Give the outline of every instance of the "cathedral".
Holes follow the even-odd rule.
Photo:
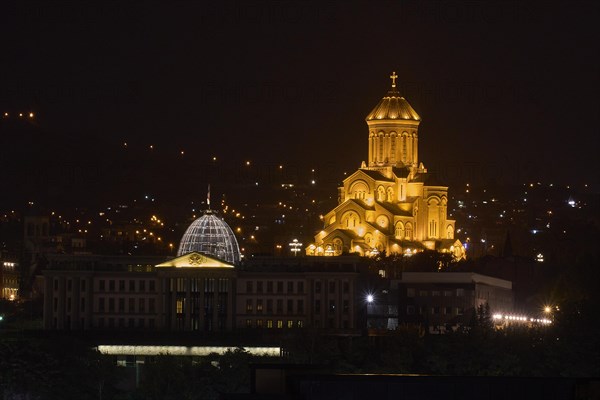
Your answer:
[[[338,206],[323,216],[324,228],[315,237],[315,241],[306,248],[306,254],[332,256],[350,253],[356,253],[366,256],[373,256],[383,252],[410,255],[427,249],[452,254],[457,258],[464,258],[465,250],[461,242],[455,239],[455,221],[447,217],[448,187],[436,181],[435,176],[429,174],[418,158],[418,130],[421,118],[396,88],[397,74],[391,73],[391,88],[367,116],[368,134],[368,163],[363,162],[358,170],[346,178],[338,189]]]

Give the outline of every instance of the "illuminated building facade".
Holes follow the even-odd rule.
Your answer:
[[[438,183],[418,159],[418,130],[421,118],[396,88],[396,76],[394,72],[390,77],[392,81],[392,87],[366,118],[368,129],[368,163],[363,162],[360,168],[345,179],[338,191],[338,206],[323,216],[324,229],[315,236],[315,241],[306,248],[306,255],[336,256],[346,253],[355,253],[368,256],[383,252],[411,254],[424,249],[451,252],[458,258],[464,257],[464,249],[460,241],[455,239],[455,221],[447,217],[448,187]]]
[[[18,299],[19,283],[19,272],[18,263],[13,259],[0,257],[0,299],[13,300]]]

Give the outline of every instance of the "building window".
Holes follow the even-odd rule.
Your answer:
[[[85,298],[81,298],[81,302],[80,309],[81,312],[85,312],[85,308],[86,304],[85,302]]]
[[[263,320],[259,319],[260,320],[256,320],[256,327],[258,328],[262,328],[263,326]]]
[[[287,293],[291,294],[292,292],[293,294],[293,286],[294,286],[292,281],[288,281],[290,282],[287,282]]]
[[[251,281],[247,281],[246,284],[246,292],[248,293],[252,293],[253,291],[253,282]]]
[[[248,328],[252,328],[252,319],[246,319],[246,327]]]
[[[320,294],[321,292],[321,283],[320,281],[316,281],[315,284],[315,293]]]
[[[427,297],[428,293],[427,291],[422,290],[419,292],[419,296],[422,297]]]
[[[407,288],[407,297],[415,297],[415,289],[413,288]]]
[[[315,313],[320,313],[321,309],[321,304],[320,300],[315,300]]]
[[[440,291],[432,291],[431,295],[432,297],[436,297],[440,296]]]
[[[287,328],[289,328],[290,329],[294,327],[294,321],[292,320],[288,320],[287,323]]]
[[[343,292],[344,294],[348,294],[349,292],[349,282],[345,281],[343,283]]]
[[[125,290],[125,280],[119,280],[119,291],[121,291],[121,292]]]
[[[456,296],[461,297],[465,295],[464,289],[462,288],[458,288],[460,289],[456,289]]]
[[[109,291],[114,292],[115,290],[115,281],[113,280],[109,280]]]
[[[267,293],[273,293],[273,282],[271,281],[267,281]]]
[[[444,312],[445,314],[450,315],[452,314],[452,307],[445,307]]]
[[[463,315],[463,308],[457,307],[456,310],[456,315]]]
[[[105,284],[105,280],[100,280],[99,283],[99,290],[101,291],[105,291],[106,289]],[[56,279],[55,281],[55,286],[56,290],[58,286],[58,282]]]
[[[118,309],[120,313],[123,313],[125,310],[125,299],[123,298],[119,298],[118,301]]]
[[[303,300],[298,300],[297,303],[297,313],[304,313],[304,304]]]
[[[344,314],[348,314],[349,312],[349,301],[347,300],[343,300],[343,312]]]
[[[183,314],[183,299],[178,299],[176,302],[176,313],[179,314]]]
[[[135,280],[129,280],[128,285],[130,294],[131,293],[135,292]]]
[[[262,299],[258,299],[256,305],[256,310],[258,314],[262,313],[263,309],[263,301]]]
[[[138,312],[141,313],[145,313],[145,300],[144,298],[140,298],[138,302]]]
[[[114,312],[115,310],[115,299],[113,298],[109,298],[109,312]]]
[[[304,292],[304,282],[298,282],[297,285],[298,292],[299,294],[303,294]]]
[[[444,292],[444,296],[447,297],[451,297],[452,295],[452,291],[448,290],[445,290]]]
[[[128,307],[129,313],[135,313],[135,299],[133,298],[129,298],[128,303]]]
[[[283,282],[279,281],[278,283],[277,281],[277,293],[283,293]]]
[[[139,283],[139,288],[140,292],[145,292],[146,290],[146,281],[144,280],[140,280]]]
[[[72,290],[72,281],[71,279],[67,279],[67,291],[71,292],[70,291]]]
[[[54,290],[57,291],[58,289],[59,284],[58,283],[58,279],[54,279]]]
[[[81,292],[85,292],[86,290],[86,280],[84,279],[83,278],[80,282],[80,288]]]
[[[283,320],[277,320],[277,328],[279,329],[283,328]]]
[[[100,312],[104,312],[105,310],[105,298],[101,297],[100,296],[98,306],[99,304],[99,310]]]
[[[335,281],[330,281],[329,284],[329,293],[335,293],[335,289],[336,285],[335,286]]]
[[[133,318],[129,318],[128,321],[128,328],[134,328],[135,326],[135,319]]]
[[[273,328],[273,321],[271,320],[267,320],[267,328]]]
[[[287,301],[287,314],[293,314],[293,300],[289,299]]]
[[[271,299],[267,299],[267,313],[272,314],[273,312],[273,300]]]
[[[263,283],[262,281],[258,281],[257,284],[257,293],[263,293]]]
[[[415,306],[411,305],[408,305],[406,311],[407,315],[414,315],[415,313]]]
[[[277,306],[276,311],[278,314],[282,314],[283,312],[283,301],[282,299],[278,299],[277,302]]]
[[[440,313],[440,307],[438,306],[434,307],[432,307],[432,314],[436,315]]]
[[[246,304],[246,312],[247,312],[251,313],[253,310],[253,300],[251,299],[247,299]]]
[[[153,280],[150,280],[149,283],[149,289],[152,293],[153,292],[156,290],[155,284],[157,283]]]
[[[155,300],[154,298],[150,298],[149,301],[149,311],[150,313],[154,313],[155,311]]]
[[[329,303],[329,311],[330,315],[331,313],[335,313],[335,302],[334,300],[330,300]]]
[[[148,320],[149,324],[149,328],[155,328],[155,319],[153,318],[149,318]]]

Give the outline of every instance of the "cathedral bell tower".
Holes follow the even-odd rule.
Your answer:
[[[401,96],[396,87],[397,76],[394,71],[390,77],[392,81],[391,89],[387,93],[369,114],[366,119],[369,130],[369,141],[368,168],[395,167],[418,167],[418,129],[421,118],[405,99]]]

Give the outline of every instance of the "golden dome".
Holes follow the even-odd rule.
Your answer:
[[[421,119],[414,109],[409,104],[404,97],[400,96],[399,92],[393,87],[382,99],[369,114],[366,118],[366,121],[383,120],[407,120],[420,121]]]

